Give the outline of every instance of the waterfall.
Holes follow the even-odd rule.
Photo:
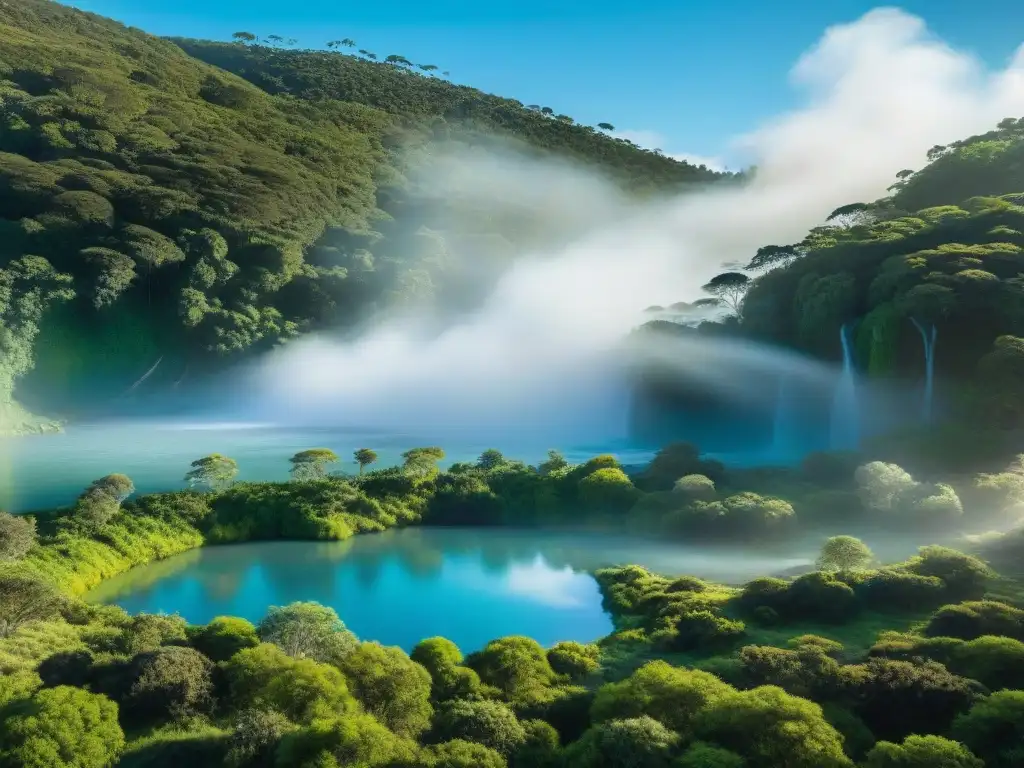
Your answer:
[[[831,415],[830,446],[831,450],[855,450],[859,444],[859,427],[860,417],[849,325],[844,323],[840,330],[843,359],[843,369],[834,396]]]
[[[923,344],[925,363],[925,381],[922,405],[922,418],[925,423],[930,422],[932,418],[934,391],[934,370],[935,348],[937,337],[937,327],[933,324],[927,328],[915,318],[910,318],[921,335]]]

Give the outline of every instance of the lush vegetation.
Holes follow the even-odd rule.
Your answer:
[[[294,480],[286,483],[235,483],[236,463],[219,453],[195,460],[185,476],[192,490],[130,498],[135,488],[123,474],[94,481],[70,508],[21,517],[0,516],[0,766],[167,766],[187,760],[199,765],[278,766],[617,768],[827,766],[1013,768],[1024,754],[1024,610],[998,591],[1008,584],[979,558],[931,545],[905,562],[879,566],[868,547],[849,535],[829,538],[813,571],[793,578],[760,578],[739,587],[714,584],[691,577],[662,577],[634,565],[596,572],[616,632],[592,645],[563,641],[546,650],[527,637],[502,637],[467,655],[445,638],[425,638],[410,654],[354,637],[332,609],[310,602],[274,608],[257,624],[227,616],[196,627],[173,615],[129,615],[118,608],[81,602],[79,595],[113,573],[203,544],[277,538],[334,539],[411,524],[656,524],[659,508],[673,531],[690,515],[685,535],[760,539],[779,526],[811,525],[802,505],[743,489],[783,480],[850,497],[873,524],[927,531],[930,523],[972,513],[950,486],[923,485],[895,466],[838,456],[811,457],[799,480],[725,471],[689,446],[669,446],[632,479],[608,456],[573,467],[554,451],[540,467],[528,467],[488,450],[474,463],[438,469],[445,452],[433,446],[408,450],[402,467],[344,475],[328,470],[340,457],[324,448],[301,451],[291,459]],[[1018,462],[1002,474],[974,477],[972,488],[991,508],[1017,500],[1024,482]],[[362,467],[375,458],[368,448],[353,453]]]
[[[410,180],[444,146],[487,147],[499,136],[514,137],[538,151],[572,157],[617,173],[626,185],[661,186],[716,179],[719,175],[632,146],[596,131],[466,87],[341,53],[284,51],[260,45],[183,43],[191,53],[243,76],[204,63],[173,43],[46,0],[27,0],[0,6],[0,241],[0,429],[44,428],[14,403],[13,390],[34,409],[65,413],[106,402],[137,385],[160,392],[319,326],[344,327],[393,305],[414,302],[439,308],[474,300],[455,265],[471,258],[478,276],[499,272],[528,236],[519,222],[482,217],[469,200],[444,200],[444,210],[431,212]],[[451,207],[472,206],[453,230]]]
[[[719,274],[703,288],[711,296],[671,310],[684,321],[668,321],[655,306],[652,330],[675,333],[726,334],[796,349],[824,360],[840,359],[839,334],[844,324],[852,329],[855,365],[869,379],[925,380],[928,356],[932,358],[940,408],[924,413],[924,437],[916,431],[890,439],[891,456],[899,460],[946,467],[980,460],[983,464],[1021,443],[1024,415],[1019,395],[1024,386],[1024,120],[1010,117],[989,132],[928,151],[928,163],[918,171],[901,171],[888,196],[872,203],[854,203],[838,209],[799,243],[761,246],[742,270]],[[699,323],[706,304],[716,304],[728,311],[726,319]]]

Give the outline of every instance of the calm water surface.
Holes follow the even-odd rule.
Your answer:
[[[414,528],[356,537],[344,542],[270,542],[206,548],[143,566],[107,581],[87,596],[92,601],[118,604],[130,612],[176,612],[192,623],[204,623],[219,615],[235,615],[259,622],[269,606],[311,599],[333,607],[357,636],[410,650],[421,639],[439,634],[453,640],[464,651],[478,650],[493,638],[514,634],[528,635],[547,647],[559,640],[593,641],[613,631],[611,621],[602,608],[599,590],[589,571],[608,565],[636,563],[666,574],[688,573],[720,581],[737,582],[807,562],[809,557],[762,555],[661,544],[606,535],[516,530]]]

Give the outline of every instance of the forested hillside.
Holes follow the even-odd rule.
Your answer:
[[[988,133],[929,151],[929,163],[919,171],[902,171],[888,198],[869,204],[853,204],[836,210],[826,225],[813,230],[800,244],[762,247],[749,266],[756,271],[770,269],[753,284],[743,303],[741,327],[747,332],[826,356],[838,354],[838,328],[844,323],[854,323],[858,363],[871,376],[924,375],[923,339],[934,340],[938,375],[975,383],[983,411],[1004,427],[1024,427],[1020,394],[1024,388],[1024,316],[1024,119],[1008,118]]]
[[[446,266],[467,251],[493,272],[515,253],[516,228],[506,223],[482,220],[469,232],[438,232],[411,201],[407,174],[416,151],[456,139],[469,146],[488,142],[492,131],[524,140],[535,148],[598,165],[634,188],[716,179],[717,175],[465,87],[337,53],[285,52],[258,46],[183,43],[190,51],[238,72],[261,87],[192,57],[172,42],[44,0],[0,4],[0,404],[0,427],[30,427],[11,394],[20,379],[18,398],[38,410],[64,412],[121,394],[154,365],[146,386],[160,388],[316,327],[349,325],[374,309],[401,301],[441,301],[446,289]]]
[[[646,326],[655,332],[728,334],[757,339],[836,361],[841,357],[840,328],[851,328],[856,369],[873,379],[897,378],[912,383],[926,379],[926,350],[933,358],[936,386],[944,398],[941,416],[968,427],[975,437],[986,426],[1019,435],[1024,427],[1024,210],[1024,119],[1007,118],[990,132],[929,150],[927,163],[920,170],[902,170],[887,196],[871,203],[857,202],[841,207],[797,244],[763,245],[740,271],[719,275],[704,288],[712,296],[699,303],[719,303],[730,314],[724,321],[677,325],[658,318]],[[695,305],[684,305],[681,311],[695,317]],[[969,452],[959,436],[953,441]]]

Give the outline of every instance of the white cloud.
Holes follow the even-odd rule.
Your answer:
[[[715,156],[708,156],[685,152],[681,152],[669,149],[672,143],[665,135],[657,131],[640,129],[639,130],[627,129],[610,132],[612,136],[628,140],[646,149],[659,149],[667,156],[699,166],[703,165],[712,170],[720,171],[725,170],[726,166],[722,158]]]
[[[501,215],[509,186],[521,193],[524,176],[544,199],[545,215],[586,223],[584,232],[517,261],[502,277],[481,309],[439,334],[425,334],[422,322],[393,322],[346,343],[320,338],[292,344],[268,360],[259,380],[264,396],[243,417],[306,424],[360,424],[437,435],[452,427],[504,441],[513,429],[527,432],[544,447],[622,435],[626,417],[625,392],[615,384],[622,365],[618,346],[626,332],[642,321],[644,307],[694,299],[724,261],[747,261],[760,245],[798,240],[839,205],[879,198],[901,168],[921,168],[928,148],[991,129],[1003,117],[1024,115],[1024,51],[1002,72],[989,72],[975,59],[932,39],[919,19],[895,10],[879,10],[825,31],[819,43],[796,63],[792,80],[805,93],[804,104],[739,139],[760,172],[747,186],[711,189],[643,207],[608,208],[617,196],[598,178],[565,187],[565,167],[512,157],[480,167],[479,199]],[[714,350],[680,357],[680,366],[715,368]],[[544,190],[572,188],[573,194],[544,195]]]

